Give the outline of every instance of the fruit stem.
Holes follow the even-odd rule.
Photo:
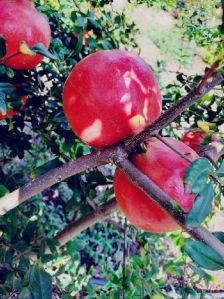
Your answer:
[[[3,64],[9,60],[22,53],[18,52],[17,52],[15,53],[10,56],[9,57],[0,59],[0,63]]]

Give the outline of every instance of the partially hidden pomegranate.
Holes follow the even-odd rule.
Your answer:
[[[196,130],[194,131],[190,131],[184,134],[181,140],[183,142],[193,149],[193,150],[198,151],[202,148],[203,144],[207,143],[205,142],[206,132],[205,132],[202,130]],[[211,141],[217,141],[218,139],[218,135],[214,133],[211,133]]]
[[[2,59],[6,60],[5,64],[10,67],[15,69],[22,70],[31,69],[35,67],[40,63],[43,58],[43,56],[39,54],[32,56],[25,54],[21,53],[11,58],[8,58],[19,52],[21,45],[23,41],[31,48],[37,43],[41,43],[47,48],[49,47],[51,36],[51,31],[48,22],[42,14],[36,10],[32,1],[28,0],[0,0],[0,21],[1,19],[0,33],[6,41],[6,48],[7,52],[5,57]]]
[[[75,66],[68,77],[64,87],[63,96],[63,106],[65,114],[70,125],[75,133],[84,143],[97,148],[106,147],[117,143],[123,139],[138,133],[160,116],[161,110],[161,97],[159,88],[154,75],[150,68],[141,58],[126,51],[114,49],[116,50],[110,50],[98,51],[86,57]]]
[[[131,160],[137,168],[141,171],[148,177],[167,194],[181,207],[184,212],[189,212],[194,202],[196,195],[186,194],[184,191],[184,185],[183,180],[186,169],[189,167],[189,162],[179,155],[156,138],[151,138],[146,142],[147,152],[143,154],[134,154],[131,156]],[[149,232],[157,233],[173,231],[180,229],[177,223],[167,214],[149,197],[129,180],[125,174],[117,167],[114,178],[114,190],[119,206],[129,221],[135,226]],[[163,137],[167,142],[176,149],[189,158],[193,160],[198,158],[198,154],[185,144],[183,142],[167,137]]]

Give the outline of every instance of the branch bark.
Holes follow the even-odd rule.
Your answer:
[[[109,163],[114,152],[114,147],[112,147],[107,149],[95,152],[95,153],[80,157],[76,160],[72,161],[52,170],[37,178],[32,180],[23,186],[22,188],[18,189],[11,193],[6,195],[0,199],[0,215],[4,215],[9,211],[28,199],[32,196],[39,193],[55,184],[56,184],[74,175],[87,170],[91,168]]]
[[[1,198],[0,203],[0,215],[3,215],[23,202],[32,196],[43,191],[51,186],[64,180],[76,174],[94,167],[109,163],[116,150],[119,145],[117,145],[97,152],[93,154],[86,155],[52,170],[28,183],[21,188]],[[200,88],[197,87],[193,90],[175,105],[162,114],[159,119],[149,126],[143,131],[134,137],[128,139],[120,143],[125,146],[125,150],[130,153],[134,150],[136,146],[147,138],[157,133],[161,129],[173,121],[177,116],[212,89],[223,81],[223,77],[221,71],[213,74],[213,76],[206,81],[202,80],[203,84],[199,83]]]
[[[65,244],[70,240],[86,229],[96,224],[97,222],[105,220],[111,213],[115,212],[118,207],[115,197],[108,202],[98,207],[94,211],[78,220],[73,221],[63,230],[54,238],[59,241],[61,247]]]

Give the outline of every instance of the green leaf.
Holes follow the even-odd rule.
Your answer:
[[[4,93],[11,92],[13,91],[14,87],[12,84],[4,82],[0,82],[0,93]]]
[[[202,278],[206,280],[211,281],[213,280],[213,277],[202,269],[194,265],[189,264],[189,266],[195,274],[199,275]]]
[[[61,245],[60,244],[60,242],[54,239],[48,238],[46,239],[46,243],[50,250],[53,254],[57,252],[57,246]]]
[[[79,54],[81,52],[83,45],[83,36],[81,35],[80,34],[76,45],[75,52],[77,54]]]
[[[0,35],[0,58],[3,58],[6,54],[7,51],[6,46],[6,42],[2,35]]]
[[[187,239],[185,245],[184,249],[186,253],[190,256],[190,258],[200,266],[206,269],[211,270],[220,270],[224,268],[224,261],[218,253],[213,249],[207,245],[200,241],[195,241],[191,239]]]
[[[200,192],[196,198],[192,208],[186,218],[186,224],[189,226],[194,227],[198,227],[202,222],[210,213],[212,209],[212,200],[214,196],[214,193],[213,182],[209,182],[204,189]]]
[[[224,177],[224,160],[223,160],[219,168],[216,173],[217,176],[220,177]]]
[[[98,29],[102,29],[101,25],[93,18],[91,18],[93,17],[89,18],[89,22],[96,28]]]
[[[82,16],[78,16],[75,22],[75,26],[80,27],[82,27],[83,28],[85,24],[85,18]]]
[[[13,247],[14,249],[20,252],[24,252],[28,250],[29,248],[30,250],[30,245],[28,244],[23,240],[20,240],[14,244]]]
[[[186,170],[184,179],[185,183],[189,184],[191,187],[191,192],[195,194],[199,193],[202,189],[206,186],[209,174],[211,173],[213,169],[211,165],[206,158],[200,158],[192,162],[188,169]]]
[[[33,299],[33,297],[31,291],[29,287],[24,287],[26,288],[23,288],[20,294],[19,293],[18,299]]]
[[[182,270],[181,267],[172,262],[169,263],[165,265],[164,266],[164,270],[168,273],[174,275],[180,276],[184,276],[183,268]]]
[[[56,167],[59,166],[60,162],[58,158],[55,158],[42,165],[33,170],[32,175],[33,176],[39,176]]]
[[[223,243],[224,243],[224,232],[213,232],[212,234],[217,238]]]
[[[41,263],[40,262],[36,262],[32,268],[30,274],[29,279],[29,283],[31,291],[32,291],[33,299],[51,299],[52,297],[52,278],[50,274],[45,271]]]
[[[53,60],[57,60],[58,58],[54,55],[48,51],[42,43],[38,43],[34,45],[31,49],[33,52],[43,55],[43,56]]]
[[[9,193],[9,191],[4,185],[0,184],[0,198],[4,196],[5,194]]]

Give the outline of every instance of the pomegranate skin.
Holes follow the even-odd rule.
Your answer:
[[[203,131],[198,131],[192,132],[194,131],[190,131],[185,134],[184,135],[181,140],[183,142],[193,149],[193,150],[197,151],[201,149],[201,147],[200,143],[203,143],[206,133]]]
[[[77,64],[71,72],[65,84],[63,94],[63,106],[66,117],[70,125],[75,133],[82,141],[90,146],[98,148],[106,147],[117,143],[123,139],[138,133],[160,116],[161,110],[161,98],[160,91],[155,78],[151,70],[145,62],[137,56],[122,50],[105,50],[103,51],[98,51],[88,56]]]
[[[131,156],[131,160],[137,168],[143,172],[147,176],[176,202],[181,207],[184,212],[189,212],[194,202],[196,196],[194,195],[184,193],[184,186],[183,182],[184,174],[189,165],[189,163],[156,138],[150,138],[147,142],[147,152],[144,154],[134,154]],[[158,206],[142,191],[131,182],[120,169],[117,168],[114,177],[114,190],[119,206],[129,221],[135,226],[146,231],[157,233],[168,232],[180,229],[177,223]],[[163,138],[175,148],[193,160],[197,159],[199,157],[195,151],[180,141],[168,137]]]
[[[49,47],[51,36],[51,31],[48,22],[42,14],[37,11],[31,1],[27,0],[0,0],[0,16],[1,22],[0,31],[0,35],[2,35],[6,41],[6,45],[7,53],[4,59],[6,59],[11,56],[19,52],[20,46],[24,40],[31,49],[36,43],[41,43],[47,48]],[[42,60],[43,56],[39,54],[32,56],[25,54],[19,54],[14,57],[6,61],[4,64],[14,69],[22,70],[31,69],[37,66]]]
[[[2,115],[4,114],[0,113],[0,120],[3,120],[14,116],[18,114],[18,111],[14,111],[11,109],[9,110],[8,110],[6,115]],[[24,104],[24,105],[23,104],[20,109],[24,108],[23,107],[27,102],[28,101],[28,97],[26,96],[22,96],[21,98]]]

